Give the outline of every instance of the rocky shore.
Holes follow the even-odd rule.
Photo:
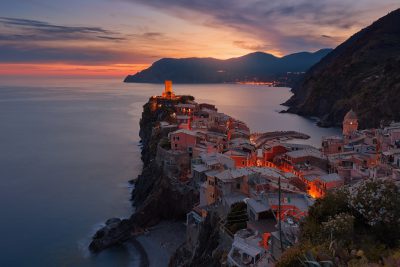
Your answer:
[[[164,220],[181,220],[185,219],[186,213],[191,210],[193,206],[199,199],[198,193],[193,190],[181,187],[170,181],[168,177],[164,175],[162,169],[156,164],[155,159],[158,144],[163,136],[158,131],[152,131],[157,122],[169,119],[172,110],[164,109],[151,110],[150,103],[146,103],[143,107],[142,117],[140,123],[140,134],[142,145],[142,155],[143,167],[142,172],[134,182],[135,188],[132,192],[131,200],[136,209],[135,213],[127,219],[112,218],[106,221],[105,226],[96,232],[89,246],[90,251],[97,253],[107,248],[118,245],[130,240],[143,233],[149,228],[156,225]]]

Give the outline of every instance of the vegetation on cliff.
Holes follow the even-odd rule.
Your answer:
[[[171,259],[169,263],[169,267],[188,266],[209,267],[213,267],[222,266],[220,261],[222,257],[223,251],[218,249],[220,244],[219,227],[218,221],[219,217],[215,213],[211,212],[207,216],[204,222],[201,223],[199,235],[196,246],[193,251],[188,249],[184,243],[176,252]]]
[[[231,234],[234,234],[239,230],[247,228],[248,215],[247,214],[247,204],[243,202],[237,202],[232,205],[230,210],[227,216],[227,221],[225,225],[225,227],[229,230]]]
[[[400,222],[400,188],[393,182],[389,180],[373,180],[362,182],[349,188],[344,188],[328,193],[323,199],[318,199],[301,225],[301,231],[300,242],[293,247],[285,251],[278,265],[279,267],[301,266],[301,261],[305,259],[306,255],[311,254],[317,261],[331,261],[336,266],[380,266],[386,264],[385,266],[400,266],[400,230],[398,226]]]
[[[358,115],[361,128],[377,127],[382,121],[400,120],[400,9],[397,9],[372,24],[354,35],[336,48],[306,73],[303,80],[293,88],[294,96],[285,104],[290,107],[288,111],[302,115],[319,117],[322,125],[331,126],[340,124],[346,112],[352,108]]]

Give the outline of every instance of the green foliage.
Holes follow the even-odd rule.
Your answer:
[[[330,219],[326,222],[322,222],[322,232],[325,239],[331,239],[345,241],[351,240],[353,236],[354,232],[354,216],[350,214],[346,213],[339,213],[332,218]]]
[[[310,240],[312,242],[316,243],[320,243],[328,239],[322,228],[322,223],[330,220],[338,214],[343,213],[348,213],[350,210],[348,203],[349,190],[345,188],[342,188],[337,190],[328,192],[324,198],[318,199],[315,203],[309,210],[309,216],[305,219],[301,225],[302,229],[301,234],[302,239]]]
[[[306,250],[303,245],[297,244],[296,245],[285,250],[276,266],[277,267],[297,267],[301,265],[301,261],[300,260],[303,256],[305,254]]]
[[[369,226],[377,239],[386,244],[392,246],[396,244],[400,238],[400,199],[399,188],[390,180],[368,180],[358,184],[352,188],[352,195],[349,203],[355,214],[361,222]]]
[[[308,215],[301,224],[300,243],[284,253],[279,266],[295,266],[296,258],[292,255],[297,255],[304,251],[305,246],[316,258],[318,262],[303,260],[310,266],[318,266],[317,263],[321,265],[321,260],[331,261],[340,266],[369,266],[373,263],[382,263],[386,258],[388,262],[397,262],[400,258],[400,251],[397,259],[394,252],[399,251],[400,229],[400,194],[399,189],[393,181],[380,179],[378,180],[366,180],[350,187],[330,192],[323,198],[318,200],[310,209]],[[391,263],[385,266],[399,266]]]
[[[168,138],[164,138],[160,140],[159,145],[163,148],[167,150],[171,149],[171,144],[169,139]]]
[[[344,213],[349,212],[348,200],[349,194],[349,190],[344,187],[334,191],[328,192],[324,198],[317,199],[316,203],[310,208],[309,212],[309,216],[315,219],[320,222],[326,221],[340,213]]]
[[[233,234],[237,232],[238,230],[245,229],[247,226],[248,217],[247,214],[247,204],[243,202],[236,202],[238,203],[234,203],[231,207],[231,209],[227,216],[227,221],[225,225],[225,227],[229,229],[229,231]]]
[[[302,266],[307,267],[332,267],[334,266],[332,261],[326,260],[322,261],[317,260],[314,256],[310,251],[308,251],[303,255],[303,259],[300,259]]]

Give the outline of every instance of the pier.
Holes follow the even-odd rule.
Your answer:
[[[305,140],[310,138],[310,136],[306,134],[294,131],[272,131],[274,132],[269,132],[261,133],[257,132],[250,135],[250,140],[253,145],[257,148],[259,148],[263,146],[266,142],[273,140],[282,140],[301,139]]]

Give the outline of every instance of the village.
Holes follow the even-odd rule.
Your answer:
[[[152,131],[162,137],[157,147],[156,162],[173,183],[193,188],[200,194],[199,203],[187,214],[186,227],[186,247],[193,248],[196,244],[200,225],[210,211],[218,213],[222,244],[228,252],[227,259],[227,266],[272,266],[284,250],[297,242],[300,221],[306,214],[317,198],[323,198],[327,191],[346,185],[350,185],[366,179],[381,178],[389,178],[396,181],[400,180],[400,123],[395,123],[376,129],[359,130],[357,115],[351,109],[343,119],[343,130],[341,136],[327,136],[322,139],[321,148],[296,143],[295,139],[307,139],[307,135],[295,132],[251,133],[249,128],[245,123],[218,111],[214,105],[187,100],[181,101],[182,96],[174,94],[171,81],[165,81],[165,89],[161,96],[151,96],[149,103],[152,111],[165,108],[173,111],[168,119],[158,122]]]

